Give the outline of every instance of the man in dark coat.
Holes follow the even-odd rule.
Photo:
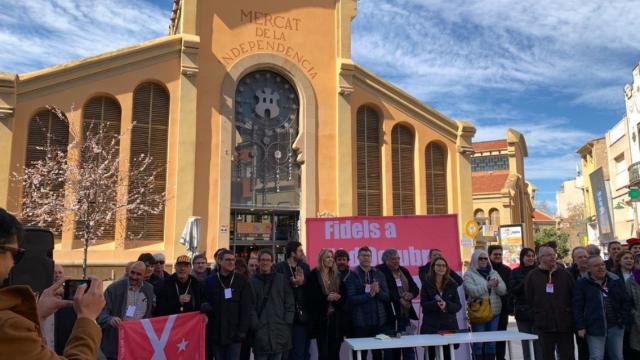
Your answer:
[[[155,288],[156,300],[156,307],[154,312],[154,316],[163,316],[196,311],[200,311],[202,303],[205,301],[204,287],[196,278],[191,275],[191,262],[189,256],[185,255],[181,255],[176,260],[176,272],[168,277]]]
[[[442,250],[435,248],[429,251],[429,261],[424,265],[419,267],[418,275],[420,280],[423,286],[432,262],[436,259],[443,256]],[[458,274],[454,271],[451,271],[450,276],[457,284],[459,286],[463,284],[463,278]]]
[[[253,334],[251,342],[255,360],[262,360],[281,359],[282,355],[291,348],[291,329],[294,319],[294,304],[292,290],[287,280],[283,275],[272,270],[273,260],[273,253],[267,249],[261,249],[258,255],[259,265],[259,273],[254,275],[250,280],[254,293],[254,302],[255,308],[252,312],[252,324]]]
[[[568,272],[557,268],[556,255],[555,250],[547,246],[542,246],[539,250],[539,266],[529,272],[525,279],[525,296],[530,299],[534,322],[534,329],[539,337],[539,341],[543,360],[555,360],[556,346],[559,353],[559,360],[574,360],[573,313],[572,315],[573,293],[575,282]]]
[[[354,337],[373,337],[383,332],[386,321],[386,305],[390,300],[389,293],[385,278],[383,274],[371,266],[372,256],[371,250],[367,247],[363,247],[358,250],[358,260],[360,265],[354,269],[346,281],[347,295],[347,299],[351,312],[351,316],[354,334]],[[382,350],[372,351],[374,359],[382,359]]]
[[[385,280],[388,286],[390,301],[386,303],[387,331],[394,334],[407,332],[411,327],[410,320],[419,320],[411,301],[419,295],[419,289],[408,270],[400,265],[400,257],[396,249],[389,249],[383,252],[382,259],[383,263],[375,267],[385,276]],[[415,348],[392,349],[392,359],[397,360],[401,359],[408,360],[415,359]],[[411,330],[411,335],[415,335],[415,330]]]
[[[250,323],[251,313],[254,307],[252,290],[248,279],[243,275],[235,271],[235,256],[233,252],[226,250],[220,254],[221,261],[218,272],[207,279],[206,298],[209,306],[207,313],[209,320],[207,324],[207,344],[211,346],[210,353],[217,360],[234,360],[239,358],[242,342],[247,336]]]
[[[588,277],[582,278],[577,282],[574,297],[574,314],[577,332],[579,337],[587,339],[591,358],[603,359],[605,355],[605,347],[610,360],[623,360],[623,343],[625,326],[632,318],[631,314],[632,302],[626,290],[624,282],[616,275],[607,271],[604,262],[600,256],[590,256],[588,260],[589,272]]]
[[[104,308],[96,321],[102,327],[103,333],[101,347],[102,352],[108,360],[117,360],[118,342],[118,329],[122,321],[129,320],[137,320],[150,318],[153,312],[153,307],[155,303],[155,297],[152,285],[144,280],[145,273],[147,268],[145,263],[141,261],[137,261],[130,265],[128,275],[113,283],[105,290],[104,295],[106,303]]]
[[[606,267],[608,272],[609,271],[613,271],[614,260],[617,254],[622,250],[621,242],[613,240],[615,241],[610,241],[607,245],[607,250],[608,258],[605,262]]]
[[[342,305],[340,308],[341,313],[340,320],[342,324],[342,332],[345,338],[352,337],[352,332],[351,315],[349,309],[346,290],[346,281],[351,273],[349,263],[350,259],[349,254],[345,249],[338,249],[335,253],[335,260],[340,276],[341,283],[344,290],[343,294]]]
[[[582,246],[573,247],[571,254],[572,260],[572,266],[567,269],[576,283],[580,279],[588,276],[588,265],[587,260],[589,256],[588,253],[587,248]],[[576,335],[576,345],[578,349],[578,360],[590,360],[589,351],[589,347],[585,338]]]
[[[288,280],[292,291],[295,310],[294,322],[292,332],[292,348],[288,357],[289,360],[309,360],[310,356],[310,330],[309,313],[310,309],[307,308],[307,300],[305,294],[305,284],[310,272],[309,266],[303,261],[304,257],[304,251],[301,243],[296,241],[289,241],[285,248],[285,254],[286,260],[279,263],[274,267],[274,271],[283,275]]]
[[[488,253],[492,268],[497,271],[504,282],[507,286],[507,293],[503,296],[500,297],[502,304],[500,316],[497,330],[502,331],[507,330],[509,315],[513,311],[512,304],[510,300],[511,294],[508,287],[510,283],[511,268],[503,264],[503,249],[501,245],[490,245],[488,248]],[[506,346],[506,342],[496,342],[496,360],[505,360]]]
[[[159,285],[163,280],[171,275],[165,270],[165,258],[164,254],[160,253],[155,253],[157,254],[153,254],[154,260],[155,258],[155,263],[153,268],[153,272],[149,278],[149,282],[155,287]]]

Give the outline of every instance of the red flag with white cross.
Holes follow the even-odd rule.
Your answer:
[[[205,322],[204,315],[198,312],[189,313],[132,321],[121,322],[119,329],[118,360],[165,360],[174,359],[205,360]]]

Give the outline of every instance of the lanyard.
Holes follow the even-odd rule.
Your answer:
[[[218,272],[217,275],[220,282],[223,288],[223,289],[227,289],[223,283],[220,276],[220,272]],[[230,285],[229,283],[229,288],[231,288],[233,280],[234,280],[235,275],[235,271],[234,271],[231,278]]]
[[[179,289],[176,281],[175,285],[176,291],[178,295],[179,296],[183,295],[187,295],[189,292],[191,281],[191,279],[189,279],[189,282],[186,291],[185,290],[184,294],[180,294]]]

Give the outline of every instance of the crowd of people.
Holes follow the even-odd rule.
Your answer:
[[[522,248],[519,266],[513,270],[502,262],[503,249],[498,244],[474,251],[462,277],[451,269],[441,250],[431,249],[428,263],[419,268],[420,288],[409,270],[400,264],[401,257],[396,249],[384,250],[381,263],[375,266],[371,250],[365,246],[357,251],[357,266],[350,267],[350,254],[344,250],[323,249],[318,255],[316,268],[310,270],[301,243],[292,240],[285,246],[285,260],[277,263],[271,249],[261,249],[246,261],[228,249],[220,249],[214,254],[211,267],[205,255],[179,256],[175,261],[173,274],[167,273],[164,255],[146,253],[127,265],[125,275],[108,286],[103,294],[101,281],[94,278],[87,293],[81,286],[73,301],[62,300],[59,296],[64,279],[64,268],[56,266],[53,286],[41,294],[38,302],[27,286],[10,286],[0,289],[0,355],[19,354],[24,358],[57,358],[56,353],[70,359],[102,358],[118,359],[118,330],[121,322],[197,311],[206,317],[206,350],[208,359],[249,359],[252,353],[255,360],[310,359],[310,340],[316,339],[318,359],[338,359],[344,338],[445,333],[463,331],[481,332],[507,329],[509,315],[514,315],[519,331],[538,335],[533,354],[523,345],[525,360],[574,359],[574,345],[578,348],[579,359],[640,359],[640,239],[628,239],[626,246],[616,241],[608,243],[608,260],[604,261],[597,246],[577,247],[571,251],[572,265],[568,267],[558,261],[554,243],[546,244],[536,249]],[[21,226],[13,216],[0,208],[0,280],[4,280],[13,264],[24,253],[19,247]],[[505,359],[505,343],[478,343],[472,345],[473,359]],[[417,359],[416,348],[371,351],[372,359]],[[459,326],[458,315],[466,302],[469,324]],[[427,351],[430,359],[435,359],[435,348]],[[450,359],[449,348],[445,346],[445,358]]]

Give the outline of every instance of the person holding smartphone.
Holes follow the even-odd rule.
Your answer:
[[[96,278],[92,278],[92,285],[85,294],[86,285],[81,285],[76,292],[72,301],[59,299],[59,293],[63,286],[64,278],[57,281],[42,293],[37,301],[30,287],[22,285],[8,286],[0,289],[0,359],[96,359],[101,335],[101,331],[95,320],[105,304],[102,289],[102,282]],[[19,247],[22,237],[22,225],[15,217],[0,207],[0,283],[4,282],[14,264],[20,261],[24,250]],[[45,344],[40,331],[42,321],[58,309],[73,306],[78,317],[64,349],[64,357],[60,357]]]
[[[440,257],[431,262],[430,267],[426,273],[420,295],[421,304],[423,316],[423,320],[420,331],[421,334],[435,334],[441,332],[454,332],[459,329],[456,314],[462,309],[460,298],[457,290],[458,284],[450,275],[451,271],[445,258]],[[435,347],[428,347],[429,359],[435,359]],[[444,355],[446,360],[451,358],[449,347],[444,347]]]

